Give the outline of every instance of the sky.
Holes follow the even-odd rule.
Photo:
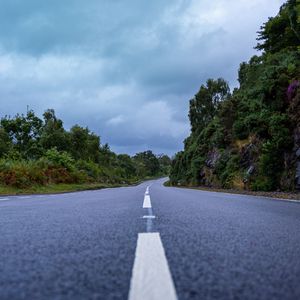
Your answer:
[[[150,0],[53,0],[49,1],[33,0],[0,0],[0,97],[1,117],[18,113],[26,113],[27,105],[41,117],[43,112],[49,108],[55,109],[57,116],[63,120],[65,128],[69,129],[73,125],[78,124],[100,135],[102,143],[108,143],[114,152],[131,154],[150,149],[158,154],[163,153],[171,155],[182,149],[184,139],[189,135],[190,129],[188,118],[189,101],[208,78],[224,77],[232,87],[237,85],[237,72],[240,63],[249,59],[255,52],[257,32],[262,24],[271,16],[275,16],[284,0]]]

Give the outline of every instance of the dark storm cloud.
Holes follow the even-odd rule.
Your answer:
[[[30,0],[2,0],[0,14],[0,32],[2,45],[6,48],[12,50],[30,54],[39,55],[54,51],[85,51],[107,55],[119,55],[120,51],[127,51],[122,46],[137,27],[150,25],[162,13],[167,5],[164,1],[134,1],[106,0],[102,1],[94,0],[85,1],[79,0],[54,0],[50,1]]]
[[[173,2],[157,0],[150,1],[132,0],[63,0],[42,1],[38,0],[0,0],[0,102],[2,114],[12,114],[25,111],[27,104],[40,114],[49,107],[53,107],[68,127],[76,123],[89,127],[102,136],[102,141],[110,143],[113,149],[132,153],[149,148],[159,152],[173,153],[180,149],[183,140],[189,132],[189,126],[187,118],[188,101],[197,91],[200,85],[210,77],[225,77],[233,87],[236,83],[237,69],[240,62],[254,53],[252,47],[255,43],[256,32],[269,15],[275,14],[283,1],[255,0],[251,1],[245,0],[177,0]]]

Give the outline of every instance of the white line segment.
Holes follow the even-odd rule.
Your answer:
[[[156,217],[152,215],[146,215],[141,218],[145,219],[155,219]]]
[[[151,204],[151,200],[150,195],[147,195],[147,193],[144,197],[143,208],[152,208]]]
[[[138,238],[133,269],[129,294],[129,300],[176,300],[177,298],[175,289],[164,250],[159,233],[139,233]]]
[[[146,189],[146,194],[149,194],[149,185]]]
[[[9,198],[0,198],[0,201],[5,201],[9,200]]]

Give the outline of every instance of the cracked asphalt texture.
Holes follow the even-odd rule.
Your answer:
[[[127,299],[128,295],[138,233],[146,231],[146,220],[141,219],[147,212],[142,207],[146,187],[151,184],[150,191],[153,213],[157,217],[153,221],[152,231],[160,233],[179,299],[300,299],[300,204],[251,196],[163,187],[163,180],[157,180],[134,187],[111,189],[56,195],[21,197],[9,197],[9,201],[0,201],[0,299]]]

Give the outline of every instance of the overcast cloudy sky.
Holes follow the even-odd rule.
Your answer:
[[[276,14],[284,0],[150,0],[53,0],[49,1],[33,0],[0,0],[0,97],[1,115],[26,112],[26,104],[39,115],[47,108],[54,108],[58,116],[63,119],[66,129],[77,123],[99,134],[103,142],[108,142],[113,150],[132,154],[142,150],[151,149],[157,153],[165,153],[172,154],[182,148],[182,141],[189,134],[188,111],[188,101],[197,91],[199,87],[209,77],[223,77],[229,81],[232,86],[236,85],[237,71],[240,62],[248,59],[254,52],[256,33],[261,25],[268,17]]]

